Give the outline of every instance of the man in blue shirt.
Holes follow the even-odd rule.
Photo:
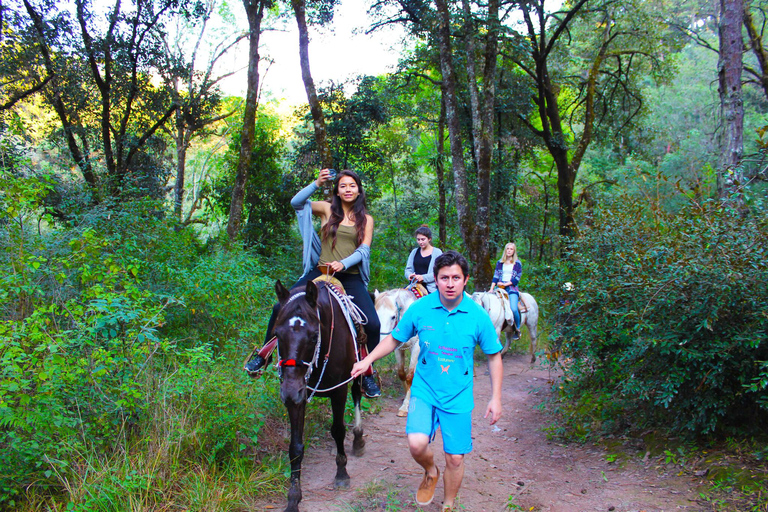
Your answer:
[[[394,331],[389,335],[363,360],[355,364],[352,370],[353,377],[363,374],[373,362],[390,353],[417,333],[421,351],[412,386],[406,432],[411,455],[426,471],[416,496],[416,503],[424,507],[432,502],[439,474],[430,445],[440,425],[445,453],[444,494],[443,510],[452,510],[464,473],[464,455],[472,450],[471,425],[471,412],[474,407],[473,384],[474,349],[477,344],[487,354],[492,392],[484,417],[490,416],[490,423],[495,424],[501,415],[501,389],[503,370],[500,344],[493,325],[487,313],[464,292],[469,270],[467,260],[456,251],[446,251],[434,261],[434,273],[438,291],[415,302],[404,314]]]

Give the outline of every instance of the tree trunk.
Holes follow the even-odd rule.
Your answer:
[[[463,157],[463,143],[458,108],[456,75],[453,60],[450,29],[450,15],[446,0],[436,0],[438,15],[436,33],[439,44],[441,70],[443,78],[445,100],[455,186],[455,195],[460,231],[471,262],[476,286],[483,287],[490,283],[493,271],[490,260],[488,237],[489,233],[490,169],[493,144],[493,118],[495,102],[495,84],[498,29],[498,0],[489,1],[489,29],[486,36],[485,59],[483,74],[483,104],[479,106],[479,94],[476,90],[479,113],[473,107],[473,132],[478,134],[479,140],[475,141],[478,166],[478,181],[476,213],[471,212],[470,198],[465,163]],[[470,87],[477,82],[470,76]],[[465,28],[471,31],[471,24]]]
[[[309,57],[309,38],[306,20],[306,7],[305,0],[291,0],[299,31],[299,44],[301,72],[313,121],[315,137],[321,162],[322,168],[329,168],[333,166],[333,158],[328,144],[324,116],[316,91],[310,68]]]
[[[176,132],[175,136],[177,159],[176,165],[177,169],[176,175],[176,179],[174,187],[174,210],[175,216],[181,223],[185,180],[186,154],[188,143],[186,135],[185,124],[183,120],[183,113],[179,109],[176,113]]]
[[[260,28],[263,17],[264,4],[262,0],[243,0],[249,23],[249,62],[246,101],[241,132],[240,150],[234,187],[232,192],[227,232],[230,243],[234,242],[240,231],[242,219],[245,188],[252,159],[258,103],[259,69],[259,50]]]
[[[73,159],[80,169],[84,179],[91,191],[94,203],[99,203],[98,179],[93,170],[88,151],[81,151],[75,138],[75,129],[67,113],[59,88],[58,80],[54,78],[52,84],[51,102],[62,124],[68,148]],[[51,53],[45,38],[45,27],[42,17],[34,8],[28,0],[23,0],[26,10],[34,25],[41,52],[44,58],[46,69],[50,76],[56,77],[56,72]]]
[[[441,109],[438,123],[437,144],[436,177],[437,179],[439,207],[438,214],[439,238],[439,243],[438,247],[444,250],[447,244],[447,233],[446,226],[447,220],[446,189],[444,167],[444,160],[445,152],[444,148],[445,132],[446,113],[444,93],[441,86]]]
[[[721,159],[719,167],[717,187],[719,196],[723,197],[738,191],[744,184],[741,160],[743,149],[743,120],[744,114],[741,82],[743,41],[741,29],[744,21],[742,0],[720,0],[721,16],[719,27],[719,36],[720,44],[718,70],[719,87],[723,124],[723,133]]]
[[[751,44],[751,48],[760,66],[760,72],[757,77],[764,91],[766,98],[768,98],[768,52],[762,42],[762,35],[755,25],[754,20],[751,14],[749,3],[744,3],[743,8],[744,22]]]
[[[440,51],[440,63],[442,76],[446,115],[455,185],[455,198],[458,216],[460,232],[470,253],[468,256],[472,259],[473,248],[471,244],[474,232],[474,224],[470,211],[468,187],[465,164],[463,154],[463,143],[458,108],[457,91],[457,80],[452,58],[452,53],[450,37],[450,16],[445,0],[436,0],[438,12],[438,19],[437,34]]]

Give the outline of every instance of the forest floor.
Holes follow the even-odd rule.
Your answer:
[[[553,375],[544,364],[529,365],[529,355],[514,354],[504,358],[503,400],[504,412],[498,423],[492,427],[483,416],[490,393],[490,381],[484,361],[476,367],[473,429],[474,449],[465,459],[465,474],[458,502],[460,510],[477,512],[528,511],[574,512],[599,511],[614,512],[699,511],[712,510],[711,506],[700,500],[698,488],[705,483],[699,478],[681,474],[680,467],[666,462],[663,455],[652,455],[641,439],[619,441],[609,448],[607,444],[563,444],[550,439],[542,429],[551,421],[539,406],[550,394]],[[299,506],[303,512],[410,511],[440,512],[443,494],[442,477],[432,504],[423,508],[415,505],[414,496],[424,471],[410,457],[405,435],[405,419],[395,416],[401,401],[397,398],[382,396],[376,403],[375,412],[364,415],[366,451],[362,458],[351,456],[351,431],[347,434],[348,469],[352,482],[348,489],[333,489],[335,446],[328,433],[308,445],[302,468],[303,499]],[[282,510],[285,506],[285,495],[258,505],[265,510]],[[439,432],[433,446],[441,473],[445,465]],[[398,382],[384,382],[397,388]]]

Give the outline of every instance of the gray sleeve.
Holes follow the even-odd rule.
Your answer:
[[[291,206],[296,210],[302,210],[306,202],[311,196],[312,194],[320,188],[314,181],[305,187],[296,194],[291,200]]]
[[[353,266],[362,262],[366,259],[370,259],[370,249],[368,245],[364,244],[360,244],[354,252],[349,256],[340,261],[344,266],[345,270]]]
[[[415,254],[417,249],[413,249],[409,255],[406,265],[404,273],[405,280],[409,279],[410,274],[414,273],[413,261],[414,261]]]

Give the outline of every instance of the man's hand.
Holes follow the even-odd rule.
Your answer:
[[[489,401],[484,418],[487,418],[491,414],[491,419],[490,424],[493,425],[496,423],[501,416],[502,412],[502,407],[500,399],[493,399],[493,398]]]
[[[367,363],[365,359],[354,364],[351,373],[352,378],[356,378],[366,372],[370,366],[370,363]]]

